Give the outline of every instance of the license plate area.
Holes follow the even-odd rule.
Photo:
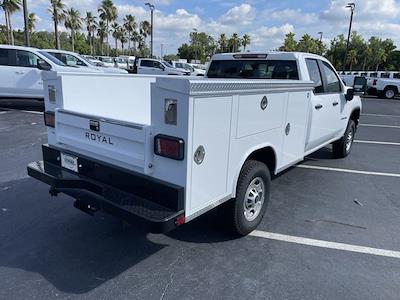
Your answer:
[[[61,166],[64,168],[74,172],[78,173],[78,157],[71,155],[63,153],[61,153]]]

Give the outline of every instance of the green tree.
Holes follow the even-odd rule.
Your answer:
[[[293,52],[297,50],[297,43],[295,39],[295,34],[291,32],[287,34],[286,34],[283,46],[282,46],[278,49],[281,51],[289,52]]]
[[[144,40],[145,45],[147,37],[151,34],[151,27],[150,23],[146,20],[140,23],[140,33]]]
[[[90,54],[93,55],[94,51],[94,42],[96,26],[96,21],[95,21],[97,17],[92,14],[94,13],[90,12],[86,12],[86,16],[84,20],[86,24],[86,29],[88,33],[88,40],[90,48]]]
[[[105,35],[107,47],[107,55],[109,55],[109,28],[109,24],[117,19],[118,15],[116,6],[113,4],[112,0],[103,0],[98,10],[99,14],[99,17],[105,22],[106,28],[106,35]]]
[[[233,33],[231,37],[228,41],[228,45],[230,49],[230,51],[234,52],[238,52],[240,49],[240,41],[239,37],[237,33]]]
[[[129,41],[127,34],[127,30],[124,27],[120,27],[117,36],[121,43],[122,55],[124,55],[124,48],[125,44]]]
[[[104,40],[108,33],[107,28],[106,22],[102,21],[99,21],[97,28],[97,33],[99,37],[100,51],[101,55],[104,55]]]
[[[115,40],[115,47],[117,53],[117,46],[118,46],[117,44],[119,36],[119,33],[120,27],[118,23],[114,22],[111,26],[112,30],[112,35]]]
[[[7,32],[7,40],[10,44],[14,45],[14,36],[11,19],[11,15],[15,12],[19,11],[21,8],[21,0],[3,0],[3,2],[0,6],[4,10]]]
[[[310,53],[319,54],[320,50],[320,48],[318,44],[319,41],[313,38],[308,34],[304,34],[298,43],[297,47],[297,51],[302,52]]]
[[[227,45],[228,43],[227,39],[226,34],[222,33],[219,38],[218,43],[220,50],[221,53],[225,53],[227,49]]]
[[[81,29],[82,25],[82,20],[80,16],[80,12],[73,8],[71,8],[66,11],[65,20],[64,25],[65,23],[65,27],[71,31],[71,40],[72,50],[74,53],[75,49],[75,32]]]
[[[379,69],[379,66],[387,61],[387,57],[388,57],[386,52],[384,48],[380,48],[376,54],[376,71],[380,70]]]
[[[28,30],[30,33],[31,35],[35,30],[36,25],[37,21],[37,18],[35,13],[29,13],[28,18]]]
[[[242,38],[241,43],[243,47],[243,51],[245,52],[248,45],[249,46],[251,42],[251,37],[247,34],[245,34]]]
[[[56,49],[60,49],[60,39],[59,35],[58,28],[59,23],[63,21],[65,18],[65,4],[61,1],[63,0],[50,0],[50,7],[48,10],[52,16],[52,17],[54,24],[55,45]]]
[[[124,21],[124,27],[126,30],[128,35],[127,40],[128,38],[128,51],[130,54],[131,48],[132,33],[136,31],[137,25],[137,24],[134,16],[130,14],[127,15],[126,15],[123,21]]]
[[[349,51],[347,57],[347,62],[350,66],[350,73],[352,70],[354,64],[355,66],[358,62],[358,55],[357,50],[353,49]]]

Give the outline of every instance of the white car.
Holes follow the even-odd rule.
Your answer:
[[[127,74],[127,71],[119,69],[120,68],[114,68],[102,67],[93,65],[90,61],[86,59],[82,56],[76,53],[68,51],[53,49],[47,49],[43,50],[45,51],[61,61],[65,64],[69,66],[76,66],[82,68],[86,68],[100,71],[106,73],[110,73]]]
[[[204,76],[205,74],[205,70],[196,69],[195,67],[187,63],[178,61],[172,61],[172,63],[173,67],[177,68],[177,69],[185,71],[189,71],[191,76]]]
[[[6,45],[0,45],[0,97],[27,98],[44,99],[43,90],[42,71],[72,72],[101,73],[97,70],[84,70],[77,67],[71,67],[66,65],[62,62],[46,52],[46,51],[34,48]]]
[[[188,70],[174,68],[172,65],[167,62],[163,60],[154,59],[146,58],[141,58],[136,60],[137,68],[137,73],[139,74],[156,75],[183,75],[187,76],[190,75],[190,71],[186,71]]]
[[[99,56],[98,59],[103,63],[105,67],[116,67],[116,64],[114,58],[106,56]]]
[[[104,67],[104,66],[103,62],[102,62],[98,59],[96,57],[89,55],[82,55],[83,57],[93,65],[99,67]]]

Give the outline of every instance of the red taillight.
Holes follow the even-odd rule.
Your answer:
[[[178,216],[175,220],[175,225],[180,226],[178,225],[183,225],[185,222],[185,216],[183,215]]]
[[[50,111],[46,111],[44,114],[44,121],[46,126],[54,128],[55,126],[55,112]]]
[[[157,135],[154,139],[154,150],[155,154],[161,156],[177,160],[183,160],[184,158],[184,141],[181,139],[174,137],[162,135]]]

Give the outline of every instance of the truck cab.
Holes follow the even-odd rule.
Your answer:
[[[167,62],[163,60],[154,59],[148,58],[137,58],[135,64],[136,72],[137,74],[156,75],[190,75],[190,71],[189,71],[182,69],[178,69],[173,66]]]

